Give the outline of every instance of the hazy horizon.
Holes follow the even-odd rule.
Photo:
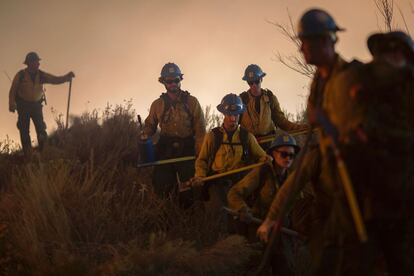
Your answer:
[[[35,1],[13,0],[1,0],[0,5],[0,30],[3,35],[0,42],[1,68],[0,86],[4,103],[1,109],[1,124],[0,141],[7,136],[19,143],[19,134],[16,126],[17,114],[8,113],[8,96],[10,85],[5,72],[12,78],[21,69],[25,67],[22,63],[27,52],[36,50],[41,58],[41,70],[60,76],[72,70],[76,74],[72,89],[71,114],[76,115],[95,108],[103,109],[108,104],[120,104],[125,100],[131,99],[135,109],[144,119],[148,114],[149,105],[164,91],[164,87],[157,81],[162,67],[166,62],[176,62],[184,73],[182,88],[198,98],[202,106],[211,105],[215,107],[225,93],[239,93],[249,88],[241,79],[246,66],[252,63],[259,64],[267,74],[262,87],[271,89],[278,98],[282,108],[292,113],[300,110],[305,101],[309,79],[294,72],[276,61],[274,56],[276,52],[287,55],[298,52],[267,20],[288,24],[288,8],[295,25],[299,17],[309,8],[319,7],[327,10],[347,32],[339,33],[338,52],[348,59],[356,57],[364,61],[369,60],[369,54],[365,44],[367,36],[383,27],[373,0],[349,0],[345,5],[343,1],[258,0],[210,1],[183,0],[169,1],[134,1],[130,0],[110,1],[61,1],[41,0]],[[61,113],[66,114],[68,83],[56,86],[45,85],[48,105],[44,107],[44,114],[49,134],[55,127],[51,107]],[[403,11],[408,27],[412,25],[414,18],[408,2],[397,1],[399,8]],[[397,22],[403,30],[404,25],[396,6],[393,12]],[[37,140],[33,126],[31,132],[32,139]]]

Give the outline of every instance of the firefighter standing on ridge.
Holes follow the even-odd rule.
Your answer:
[[[70,81],[75,76],[73,72],[70,72],[63,76],[54,76],[39,69],[40,63],[40,59],[38,54],[34,52],[29,52],[26,56],[24,62],[27,66],[27,68],[19,71],[13,79],[9,94],[9,111],[14,113],[17,109],[18,117],[17,126],[19,130],[22,147],[25,156],[29,156],[32,150],[30,134],[30,119],[32,119],[36,130],[37,138],[40,152],[42,150],[47,140],[46,125],[43,118],[42,104],[44,100],[44,95],[43,84],[59,84]]]
[[[181,83],[183,76],[179,67],[173,63],[168,63],[163,66],[159,80],[165,87],[166,91],[152,103],[148,117],[146,118],[144,127],[141,134],[141,140],[146,140],[156,133],[158,124],[160,128],[160,138],[156,146],[156,154],[159,160],[197,155],[200,149],[205,133],[205,121],[202,109],[197,99],[188,92],[181,89]],[[155,192],[162,197],[166,197],[171,193],[176,193],[178,189],[177,174],[180,181],[188,181],[194,174],[194,161],[186,161],[172,164],[159,165],[154,168],[153,177],[153,184]],[[181,203],[188,206],[190,200],[183,198]]]

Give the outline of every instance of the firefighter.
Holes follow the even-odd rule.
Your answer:
[[[213,213],[221,212],[221,207],[227,205],[226,195],[231,186],[243,177],[244,173],[235,174],[212,181],[204,183],[201,179],[207,176],[224,172],[242,167],[246,165],[258,162],[271,160],[260,146],[253,135],[239,125],[239,117],[245,110],[245,106],[240,97],[235,94],[227,94],[217,107],[218,111],[224,114],[224,120],[222,126],[212,129],[206,136],[199,155],[196,161],[195,177],[192,180],[192,187],[202,187],[208,200],[207,204],[207,209]]]
[[[387,271],[391,275],[413,275],[414,269],[411,261],[413,254],[413,239],[412,235],[414,224],[411,218],[414,191],[409,183],[413,182],[412,152],[413,148],[413,135],[409,104],[407,100],[412,94],[413,73],[409,65],[398,55],[392,56],[387,45],[389,40],[377,41],[379,36],[370,39],[368,45],[374,55],[374,61],[368,64],[340,62],[334,48],[336,33],[340,29],[326,12],[319,10],[310,10],[303,16],[299,25],[299,36],[302,42],[302,49],[306,62],[318,66],[312,87],[308,108],[310,121],[314,124],[322,127],[323,131],[321,140],[319,169],[305,164],[303,172],[298,172],[299,176],[307,178],[314,176],[318,178],[315,187],[315,212],[319,220],[313,230],[310,242],[313,247],[313,263],[310,275],[373,275]],[[271,218],[284,216],[277,211],[288,201],[280,190],[271,208],[267,219],[259,229],[262,235],[266,236]],[[353,185],[353,192],[345,191],[346,178],[347,174]],[[310,34],[317,26],[325,28],[325,33],[306,35],[306,29]],[[362,223],[355,218],[355,211],[351,215],[350,206],[356,207],[362,218]],[[357,204],[350,202],[348,197],[354,194]],[[361,233],[361,227],[367,230],[368,240]],[[386,56],[378,51],[385,48]],[[296,188],[291,186],[294,194]]]
[[[240,96],[246,106],[246,112],[241,115],[240,122],[241,126],[245,128],[258,138],[270,135],[275,133],[276,127],[286,131],[303,130],[307,128],[308,125],[290,122],[282,111],[277,97],[268,89],[261,88],[263,79],[266,75],[258,65],[254,64],[249,64],[246,69],[242,79],[247,82],[249,89],[246,91],[241,93]],[[271,143],[263,144],[264,149],[268,147]]]
[[[348,256],[341,264],[340,257],[342,252],[341,238],[354,229],[349,214],[336,168],[336,160],[330,142],[338,137],[329,121],[334,112],[329,112],[336,99],[332,96],[333,90],[338,89],[336,79],[345,71],[351,68],[359,66],[358,62],[347,63],[336,51],[335,47],[338,40],[337,32],[345,30],[338,26],[333,18],[326,11],[318,9],[312,9],[305,12],[298,23],[298,37],[301,43],[301,51],[307,64],[317,66],[311,86],[307,109],[308,122],[315,127],[321,127],[323,130],[321,135],[319,148],[314,148],[305,154],[304,162],[301,167],[303,170],[293,173],[277,195],[275,200],[263,225],[259,227],[258,233],[261,238],[266,240],[273,223],[282,220],[286,214],[277,214],[283,205],[287,205],[307,181],[316,180],[313,184],[315,194],[314,217],[318,217],[318,222],[312,225],[312,234],[310,238],[310,249],[312,253],[312,265],[310,269],[310,275],[325,275],[343,272],[343,263],[352,264],[350,271],[355,272],[354,259],[359,252],[354,252],[354,256]],[[294,177],[300,178],[295,182]],[[293,187],[296,183],[299,187]]]
[[[63,76],[54,76],[39,69],[40,65],[40,56],[35,52],[29,52],[25,58],[24,63],[27,67],[19,71],[13,79],[9,94],[9,111],[13,113],[17,110],[18,116],[17,126],[19,130],[22,147],[25,156],[29,156],[32,150],[30,134],[30,118],[33,121],[37,136],[39,150],[42,151],[47,140],[46,125],[43,118],[43,112],[42,110],[45,99],[43,84],[59,84],[70,81],[75,76],[73,72],[70,72]]]
[[[255,242],[257,226],[250,223],[253,216],[261,219],[265,218],[269,208],[276,194],[283,185],[288,175],[288,172],[292,165],[294,160],[300,149],[295,140],[290,134],[281,134],[274,139],[267,152],[273,157],[273,163],[259,168],[255,169],[230,189],[227,197],[230,208],[240,213],[239,233],[246,235],[251,242]],[[293,261],[289,256],[292,254],[283,254],[291,249],[290,240],[287,238],[279,241],[279,245],[274,251],[272,255],[272,266],[273,274],[286,275],[292,275],[293,271],[290,265]],[[285,221],[285,226],[290,227],[289,221]]]
[[[153,102],[140,137],[143,142],[155,134],[158,126],[160,127],[160,137],[156,147],[156,155],[159,160],[175,158],[186,156],[193,156],[199,153],[205,133],[205,129],[206,125],[202,109],[196,97],[192,96],[189,92],[181,89],[181,83],[183,76],[179,67],[173,63],[168,63],[163,66],[159,82],[165,86],[166,92]],[[172,193],[176,193],[178,188],[177,178],[183,182],[189,180],[194,174],[194,161],[187,161],[171,164],[166,164],[155,167],[153,174],[153,184],[155,193],[162,197],[167,197]],[[182,203],[187,206],[191,200],[189,199],[183,199]]]
[[[300,149],[295,140],[290,134],[281,134],[274,139],[267,152],[273,157],[273,163],[262,167],[257,168],[252,171],[238,183],[232,187],[227,196],[230,209],[243,213],[242,217],[248,217],[252,215],[259,218],[265,218],[271,203],[278,190],[282,186],[288,175],[289,170],[292,165],[294,160]],[[249,206],[248,200],[252,195],[256,195],[252,206]]]

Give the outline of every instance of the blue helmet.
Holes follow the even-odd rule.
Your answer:
[[[338,31],[344,31],[344,29],[339,27],[334,20],[332,16],[325,11],[320,9],[311,9],[304,13],[301,18],[299,22],[297,31],[298,37],[302,37],[317,36],[334,34]]]
[[[180,68],[174,63],[168,63],[164,65],[161,71],[160,77],[159,80],[161,82],[166,78],[168,77],[177,78],[177,77],[181,79],[181,80],[183,79],[183,75],[181,72]]]
[[[414,63],[414,43],[411,37],[406,33],[402,31],[393,31],[386,33],[377,33],[370,35],[367,41],[367,45],[370,52],[373,55],[379,54],[386,49],[393,47],[399,46],[405,48],[411,63]]]
[[[222,113],[226,115],[238,115],[242,114],[245,110],[245,106],[242,101],[242,100],[238,95],[231,93],[223,97],[221,103],[217,106],[217,110]]]
[[[300,145],[299,147],[295,139],[292,135],[285,133],[277,136],[272,142],[269,148],[268,149],[268,153],[272,152],[275,149],[284,146],[290,146],[294,147],[296,153],[298,153],[300,150]]]
[[[246,69],[243,77],[242,80],[247,81],[255,81],[262,78],[266,75],[266,73],[262,71],[262,70],[258,65],[254,64],[249,64]]]

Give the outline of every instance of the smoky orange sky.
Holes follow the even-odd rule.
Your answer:
[[[64,1],[60,0],[0,0],[0,87],[2,99],[0,140],[7,135],[18,143],[17,114],[8,113],[8,96],[10,85],[5,72],[13,78],[17,71],[25,67],[22,63],[27,52],[36,50],[41,58],[41,70],[60,76],[71,70],[76,74],[72,89],[71,114],[76,115],[95,108],[103,109],[107,103],[115,105],[132,98],[135,110],[145,118],[151,103],[165,90],[157,80],[162,66],[167,62],[177,62],[184,74],[182,87],[198,98],[202,106],[211,105],[215,107],[227,92],[239,93],[247,89],[246,83],[241,80],[245,67],[252,63],[259,64],[267,74],[262,87],[271,89],[277,96],[283,109],[295,114],[305,102],[309,80],[275,61],[274,53],[291,54],[297,52],[294,46],[279,33],[267,20],[288,23],[287,8],[295,24],[304,11],[313,7],[325,8],[347,32],[339,34],[338,51],[348,59],[356,57],[364,61],[370,60],[365,43],[367,35],[384,27],[372,0],[319,0],[224,0],[220,1],[184,0],[153,0],[149,1],[115,0]],[[65,114],[67,101],[68,83],[60,85],[45,85],[48,105],[43,108],[49,134],[55,127],[51,108]],[[409,1],[395,1],[403,12],[408,26],[412,25],[414,18]],[[395,7],[395,25],[404,28],[400,14]],[[35,140],[35,132],[32,126],[31,138]]]

